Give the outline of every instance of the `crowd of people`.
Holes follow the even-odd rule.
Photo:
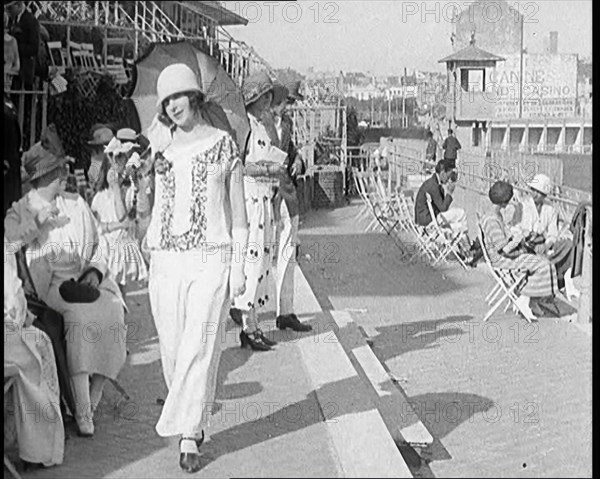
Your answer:
[[[228,317],[241,326],[239,346],[267,352],[278,344],[259,326],[259,313],[270,305],[276,312],[276,327],[302,332],[312,330],[294,314],[293,283],[297,246],[299,204],[296,193],[297,177],[305,172],[304,162],[293,140],[293,123],[285,109],[301,98],[298,83],[285,86],[260,71],[245,79],[242,89],[250,130],[246,145],[237,145],[233,129],[213,126],[199,78],[184,63],[167,66],[158,77],[156,119],[144,136],[126,126],[118,130],[106,124],[93,125],[88,139],[89,155],[76,175],[73,158],[66,155],[53,124],[44,131],[41,139],[19,158],[4,162],[4,181],[20,183],[5,193],[4,243],[10,267],[5,270],[5,322],[14,330],[4,360],[20,369],[13,398],[20,459],[47,466],[63,463],[64,417],[73,416],[80,437],[94,436],[94,418],[107,380],[115,380],[126,362],[126,334],[112,334],[113,330],[125,331],[127,285],[147,281],[150,305],[159,338],[162,367],[168,392],[156,430],[160,436],[180,436],[180,468],[191,473],[200,469],[199,449],[205,437],[214,395],[221,342],[219,333]],[[53,420],[29,421],[22,413],[35,402],[53,404]],[[33,329],[42,340],[30,345],[24,336]]]

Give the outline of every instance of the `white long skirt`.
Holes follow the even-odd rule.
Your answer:
[[[208,426],[208,420],[213,407],[217,373],[226,318],[229,308],[229,290],[230,256],[215,252],[192,251],[184,252],[152,251],[149,280],[149,293],[151,308],[158,334],[164,378],[169,391],[156,430],[160,436],[189,435],[197,434]]]

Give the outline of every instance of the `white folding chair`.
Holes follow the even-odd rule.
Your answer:
[[[58,41],[48,42],[47,43],[51,66],[56,67],[58,71],[61,75],[64,75],[66,70],[67,64],[67,59],[66,52],[62,45],[62,42]]]
[[[411,234],[422,256],[424,256],[432,265],[437,259],[441,253],[438,246],[426,228],[416,223],[414,217],[415,206],[413,198],[405,195],[403,195],[402,200],[405,206],[405,210],[409,213],[407,217],[407,224],[411,232]]]
[[[478,231],[478,236],[485,262],[491,274],[495,281],[495,285],[485,298],[486,303],[491,306],[482,321],[487,321],[500,306],[506,301],[508,306],[512,306],[514,310],[522,314],[528,322],[531,322],[526,312],[522,311],[517,302],[518,295],[520,290],[526,282],[528,273],[514,270],[496,267],[492,264],[486,244],[483,230],[479,216],[477,225]]]
[[[464,269],[469,269],[461,257],[458,247],[459,242],[463,239],[465,233],[453,234],[449,224],[442,228],[433,209],[432,199],[429,193],[425,193],[427,205],[432,221],[431,223],[434,235],[434,240],[440,243],[441,247],[440,255],[433,264],[435,265],[443,261],[448,263],[447,259],[450,253],[454,254],[454,255]]]

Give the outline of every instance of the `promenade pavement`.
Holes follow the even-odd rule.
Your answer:
[[[591,324],[584,327],[571,323],[576,315],[560,318],[545,318],[531,325],[509,312],[497,311],[486,324],[481,321],[487,309],[483,299],[494,283],[483,264],[466,272],[458,265],[433,268],[424,263],[409,264],[401,260],[399,251],[391,239],[382,233],[364,233],[365,224],[356,219],[361,204],[355,201],[351,205],[335,210],[314,212],[304,219],[301,229],[302,254],[301,266],[324,309],[347,311],[364,332],[375,354],[407,397],[413,410],[434,437],[434,445],[419,451],[421,462],[409,464],[415,477],[590,477],[592,460],[592,355]]]

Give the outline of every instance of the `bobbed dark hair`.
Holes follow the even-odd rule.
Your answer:
[[[188,91],[176,95],[178,96],[184,95],[188,97],[190,102],[190,106],[192,110],[196,113],[201,113],[205,102],[205,95],[198,91]],[[161,107],[161,111],[159,115],[159,120],[169,127],[174,127],[174,124],[168,116],[166,109],[169,100],[175,95],[172,95],[163,101]]]

